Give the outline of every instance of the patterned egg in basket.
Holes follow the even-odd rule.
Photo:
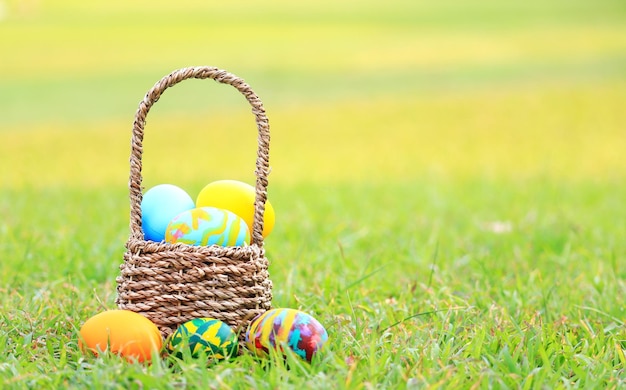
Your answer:
[[[240,217],[230,211],[213,207],[201,207],[185,211],[173,218],[167,227],[165,233],[165,241],[171,243],[181,242],[191,245],[200,245],[241,246],[248,245],[250,241],[250,234],[246,222]]]

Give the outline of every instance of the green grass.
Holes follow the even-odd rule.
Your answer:
[[[0,262],[0,388],[233,388],[455,388],[464,389],[623,388],[626,384],[626,166],[623,161],[626,115],[626,7],[619,1],[534,1],[511,5],[485,0],[473,4],[427,1],[275,3],[260,6],[237,1],[221,5],[185,0],[170,5],[144,1],[91,4],[66,0],[28,9],[11,0],[0,30],[0,58]],[[148,366],[129,364],[114,356],[84,357],[77,348],[77,331],[87,318],[115,304],[115,282],[128,234],[128,159],[132,118],[140,98],[162,76],[175,68],[199,64],[216,65],[244,77],[264,100],[272,128],[270,198],[277,212],[277,226],[265,243],[274,287],[274,306],[298,308],[313,314],[328,330],[330,338],[325,351],[311,365],[289,358],[258,361],[247,355],[206,368],[201,362],[160,360]],[[207,182],[223,178],[253,181],[255,125],[245,101],[232,88],[194,80],[167,91],[149,115],[144,146],[145,186],[171,181],[196,194]]]

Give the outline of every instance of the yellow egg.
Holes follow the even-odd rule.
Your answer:
[[[128,361],[148,362],[152,359],[153,353],[158,353],[162,346],[162,337],[156,325],[148,319],[140,314],[127,310],[110,310],[100,313],[87,320],[80,329],[79,347],[84,352],[91,352],[97,356],[100,352],[109,351],[114,354],[124,357]]]
[[[256,193],[254,187],[246,183],[234,180],[221,180],[210,183],[203,188],[198,195],[196,202],[196,207],[214,207],[228,210],[238,215],[245,221],[251,233],[253,230],[254,204]],[[274,227],[275,219],[275,213],[271,204],[268,199],[265,204],[264,223],[262,234],[264,238],[268,236]]]

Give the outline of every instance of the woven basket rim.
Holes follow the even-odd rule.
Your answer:
[[[135,239],[131,237],[126,244],[127,250],[131,253],[140,253],[148,255],[154,253],[170,252],[189,253],[196,253],[203,256],[228,257],[232,257],[234,252],[239,256],[244,257],[255,256],[264,257],[264,249],[256,245],[239,246],[231,247],[226,247],[217,245],[205,246],[191,245],[179,242],[179,243],[156,242],[143,239]]]

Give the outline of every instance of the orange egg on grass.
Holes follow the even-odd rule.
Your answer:
[[[80,330],[79,348],[85,353],[90,352],[97,355],[106,351],[120,356],[131,362],[147,362],[151,361],[153,354],[159,352],[162,346],[162,336],[154,323],[140,314],[127,310],[108,310],[92,317],[85,322]]]

